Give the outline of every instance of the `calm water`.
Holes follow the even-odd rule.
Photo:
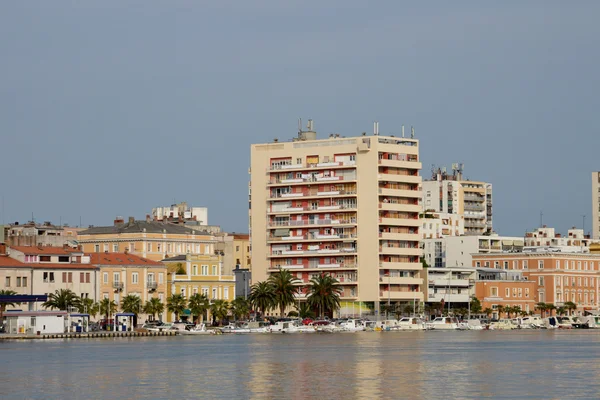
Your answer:
[[[12,342],[0,342],[0,399],[203,399],[286,398],[365,399],[388,398],[422,399],[471,398],[526,398],[547,399],[584,398],[595,399],[600,397],[600,332],[591,331],[419,332],[271,335],[234,335],[164,338],[137,338]]]

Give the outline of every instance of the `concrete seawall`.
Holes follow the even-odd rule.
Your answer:
[[[169,336],[173,337],[177,335],[177,331],[149,332],[132,332],[100,332],[78,333],[47,334],[36,335],[28,334],[0,334],[0,340],[30,340],[37,339],[35,340],[50,339],[80,339],[103,338],[117,338],[140,337],[150,337]]]

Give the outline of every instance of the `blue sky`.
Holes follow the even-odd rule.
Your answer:
[[[401,125],[414,125],[420,142],[424,177],[430,174],[431,164],[444,165],[463,161],[467,178],[494,183],[494,225],[499,234],[518,235],[539,225],[539,214],[543,209],[545,223],[565,232],[587,215],[586,232],[591,226],[591,171],[600,169],[597,154],[600,147],[598,52],[600,1],[517,1],[490,2],[466,1],[420,3],[392,1],[258,1],[188,1],[4,2],[0,7],[0,150],[4,171],[0,193],[4,200],[3,222],[35,220],[101,225],[110,224],[116,215],[142,217],[155,206],[184,200],[193,205],[209,207],[209,221],[231,231],[247,231],[247,187],[250,144],[295,136],[298,117],[313,118],[321,138],[331,133],[353,136],[372,129],[372,121],[379,120],[381,134],[399,134]]]

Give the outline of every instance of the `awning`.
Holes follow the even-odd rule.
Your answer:
[[[284,237],[289,236],[290,229],[276,229],[274,232],[274,236],[277,237]]]
[[[503,245],[508,246],[512,246],[514,242],[513,240],[503,240],[502,243]]]
[[[523,247],[524,245],[524,241],[520,240],[515,240],[514,242],[514,246],[516,246]]]
[[[191,310],[189,309],[184,309],[183,314],[186,315],[191,315]]]

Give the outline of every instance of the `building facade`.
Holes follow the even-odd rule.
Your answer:
[[[152,260],[157,261],[177,255],[194,254],[214,254],[216,239],[212,234],[203,231],[196,227],[192,228],[179,224],[155,221],[148,219],[144,221],[137,221],[133,217],[129,217],[128,223],[118,217],[114,222],[114,226],[92,227],[79,233],[77,240],[86,253],[128,253]]]
[[[453,304],[460,303],[465,305],[465,307],[475,293],[476,271],[473,267],[464,267],[460,268],[426,268],[427,296],[425,302],[430,303],[436,303],[443,302],[446,304],[452,303]]]
[[[115,302],[120,310],[123,297],[134,295],[139,297],[142,305],[154,297],[159,298],[163,304],[166,304],[167,284],[166,285],[167,271],[166,266],[162,263],[125,253],[92,253],[90,256],[92,265],[99,269],[99,299],[109,299]],[[139,319],[144,320],[148,316],[144,314],[140,314]]]
[[[423,301],[419,240],[421,184],[418,140],[375,135],[349,138],[333,135],[325,139],[318,140],[310,122],[309,131],[301,131],[293,141],[251,145],[250,211],[252,266],[253,282],[262,281],[280,269],[287,269],[301,281],[302,289],[298,300],[305,298],[310,279],[323,273],[330,274],[339,280],[342,288],[341,298],[347,308],[347,303],[366,302],[377,310],[381,301]]]
[[[431,179],[423,182],[422,187],[422,206],[424,211],[463,215],[465,235],[479,235],[488,234],[493,231],[492,216],[492,184],[479,181],[464,180],[462,174],[462,165],[455,164],[455,169],[452,176],[441,170],[434,171]]]
[[[78,227],[58,226],[54,225],[50,222],[46,222],[39,224],[33,222],[29,222],[25,224],[16,223],[6,226],[4,230],[5,236],[0,242],[4,242],[10,246],[42,246],[61,247],[66,244],[74,244],[77,238],[78,232],[84,229]]]
[[[592,175],[592,238],[595,240],[600,240],[600,172],[593,172]]]
[[[536,290],[536,283],[527,279],[518,271],[508,271],[493,269],[479,268],[477,271],[477,281],[475,287],[475,296],[481,303],[482,310],[492,310],[490,317],[493,319],[498,319],[506,316],[506,314],[501,312],[499,307],[518,307],[525,312],[535,312],[536,303],[536,299],[534,295]]]
[[[588,310],[598,310],[598,299],[600,287],[600,255],[583,253],[551,252],[533,252],[473,254],[473,267],[493,268],[498,270],[522,272],[523,278],[534,283],[533,299],[535,303],[550,303],[557,307],[561,306],[568,301],[575,303],[578,307],[577,312],[580,314]]]
[[[442,238],[448,236],[465,236],[464,215],[456,214],[433,212],[424,212],[421,216],[422,219],[421,234],[422,239],[429,239]]]
[[[235,278],[231,273],[225,274],[224,268],[220,254],[206,255],[196,255],[188,254],[188,255],[172,257],[163,260],[168,272],[167,285],[167,296],[174,294],[180,294],[186,299],[195,294],[203,294],[211,301],[219,299],[229,301],[235,299]],[[175,314],[167,313],[167,321],[173,322]],[[189,310],[184,316],[189,314]]]
[[[589,252],[589,248],[592,243],[592,239],[587,235],[584,234],[584,230],[575,228],[569,229],[566,236],[556,233],[554,228],[550,228],[545,225],[531,232],[526,232],[525,239],[525,246],[530,247],[540,247],[542,246],[556,249],[561,251],[580,252]]]
[[[158,207],[152,209],[152,219],[156,221],[167,221],[171,222],[194,221],[203,226],[208,225],[208,209],[205,207],[189,207],[186,202],[180,202],[182,203],[172,205],[167,207]]]
[[[98,270],[90,262],[90,258],[78,249],[50,247],[24,246],[16,246],[12,247],[0,246],[0,290],[11,290],[19,294],[33,295],[46,294],[51,294],[60,289],[69,289],[82,298],[90,298],[97,302],[98,298]]]

